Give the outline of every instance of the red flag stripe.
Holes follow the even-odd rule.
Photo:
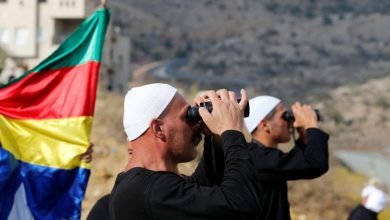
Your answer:
[[[27,75],[24,79],[4,88],[0,89],[0,114],[15,119],[49,119],[64,118],[82,116],[92,116],[94,109],[94,102],[96,94],[96,84],[100,63],[95,61],[90,61],[77,66],[39,72]]]

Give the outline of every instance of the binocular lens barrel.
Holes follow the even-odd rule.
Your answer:
[[[194,122],[195,121],[201,121],[202,119],[200,115],[199,114],[199,107],[195,106],[194,107],[190,107],[187,112],[187,120],[190,121]],[[210,102],[204,102],[199,105],[202,107],[204,107],[211,113],[213,109],[212,103]],[[248,103],[245,109],[244,113],[244,117],[248,117],[250,112],[249,103]],[[241,100],[239,99],[236,101],[238,102]]]
[[[284,112],[282,116],[283,119],[289,122],[294,122],[295,120],[295,118],[293,114],[292,110],[288,110]],[[315,112],[317,117],[317,121],[321,121],[322,120],[321,118],[320,111],[318,109],[314,109]]]

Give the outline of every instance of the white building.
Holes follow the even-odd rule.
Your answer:
[[[23,73],[26,69],[30,69],[35,66],[44,59],[58,47],[68,35],[74,31],[81,23],[85,19],[98,7],[100,0],[0,0],[0,46],[7,54],[9,60],[0,78],[3,82],[9,78],[9,75],[17,75]],[[109,79],[104,76],[108,71],[108,66],[114,70],[114,78],[119,84],[112,85],[112,90],[127,90],[127,82],[130,75],[129,63],[130,43],[130,39],[113,32],[109,28],[105,45],[105,50],[112,54],[104,53],[101,80]],[[121,57],[127,59],[122,61],[127,65],[122,65],[120,70],[114,65],[115,59]],[[111,39],[123,39],[119,41],[114,41]],[[116,42],[121,42],[119,47]],[[111,34],[117,35],[115,38]]]

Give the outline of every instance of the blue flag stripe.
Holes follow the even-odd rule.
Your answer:
[[[0,181],[1,188],[0,189],[1,196],[0,207],[1,210],[0,219],[6,219],[12,207],[15,193],[22,182],[26,192],[27,203],[35,219],[45,220],[60,219],[80,219],[81,207],[82,200],[84,197],[85,191],[90,173],[90,169],[78,168],[70,170],[66,170],[30,164],[16,160],[10,153],[0,147],[0,174],[5,174],[5,176],[1,176]],[[11,167],[14,169],[9,169]]]
[[[14,199],[15,193],[21,183],[22,179],[20,173],[20,164],[14,157],[14,156],[7,151],[3,149],[1,145],[0,146],[0,203],[0,219],[7,219],[8,216],[11,210]]]

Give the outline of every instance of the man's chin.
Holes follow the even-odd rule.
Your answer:
[[[291,141],[291,137],[288,138],[287,137],[285,143],[287,143]]]
[[[279,142],[282,143],[287,143],[291,140],[291,136],[289,136],[284,138]]]
[[[191,155],[188,155],[179,162],[182,163],[193,161],[196,157],[197,155],[197,152],[198,151],[194,150]]]

